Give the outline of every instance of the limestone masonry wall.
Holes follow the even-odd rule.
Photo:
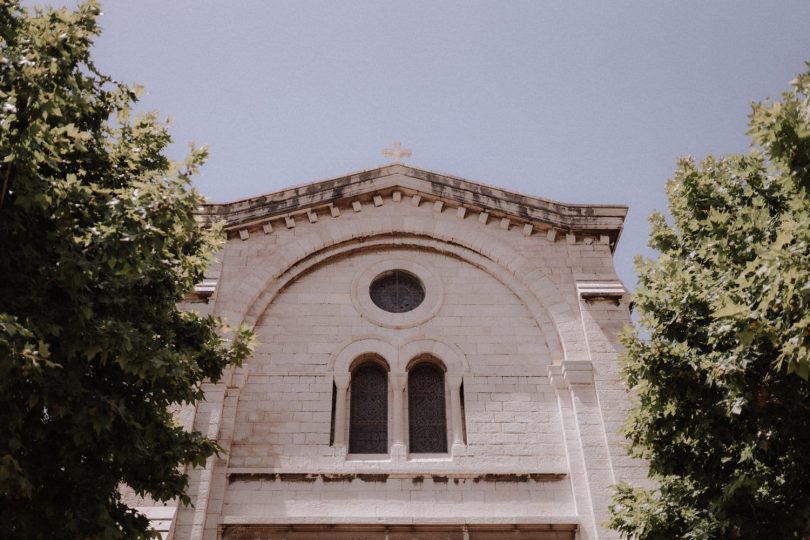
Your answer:
[[[445,255],[408,249],[365,252],[336,261],[305,275],[280,293],[256,325],[258,344],[239,398],[230,467],[277,467],[316,471],[342,464],[345,458],[329,446],[333,377],[328,364],[352,336],[374,336],[400,343],[435,335],[460,348],[469,363],[464,389],[468,449],[453,466],[481,467],[489,466],[564,470],[565,457],[555,393],[545,377],[551,356],[537,324],[517,297],[502,284],[478,268]],[[436,270],[445,285],[444,302],[436,316],[422,325],[406,329],[385,329],[363,319],[351,302],[352,280],[357,273],[382,258],[393,257],[417,261]],[[393,425],[393,411],[389,406],[389,425]]]
[[[207,388],[207,400],[197,406],[194,427],[217,438],[227,453],[190,474],[195,508],[179,508],[172,532],[175,538],[213,538],[247,527],[305,524],[570,524],[579,539],[616,537],[604,528],[610,485],[620,479],[636,480],[644,476],[644,466],[626,457],[619,429],[627,410],[628,397],[618,380],[616,332],[629,321],[628,299],[614,271],[608,235],[563,230],[455,203],[448,199],[407,190],[408,179],[395,177],[381,182],[379,191],[233,229],[209,276],[218,283],[209,304],[199,304],[235,324],[243,320],[255,328],[258,344],[248,363]],[[370,353],[385,360],[388,371],[388,454],[355,456],[347,452],[351,362]],[[408,449],[407,370],[409,362],[426,354],[445,368],[448,453],[437,455],[411,454]],[[402,268],[420,277],[426,288],[425,304],[410,314],[388,314],[370,304],[367,285],[380,270]]]

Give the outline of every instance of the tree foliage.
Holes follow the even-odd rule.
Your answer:
[[[810,71],[799,75],[781,101],[754,104],[748,131],[755,145],[750,153],[720,158],[709,157],[699,164],[683,158],[667,187],[672,225],[660,214],[653,214],[650,245],[661,254],[656,261],[637,260],[640,283],[635,297],[645,335],[630,332],[623,338],[628,350],[622,372],[637,398],[626,430],[635,454],[650,461],[650,475],[658,487],[648,490],[619,485],[615,495],[610,525],[632,539],[701,538],[801,538],[808,530],[810,508],[810,182]]]
[[[138,493],[163,501],[179,497],[186,502],[187,479],[180,464],[201,464],[219,448],[199,433],[187,433],[174,422],[168,407],[201,399],[201,381],[218,379],[227,365],[240,362],[248,352],[249,333],[240,329],[225,341],[220,321],[178,311],[176,303],[199,281],[219,238],[218,230],[200,230],[192,215],[202,200],[190,186],[190,178],[205,157],[205,150],[193,149],[184,165],[170,161],[163,153],[171,138],[155,114],[131,115],[137,91],[102,75],[92,63],[90,49],[99,32],[97,3],[83,3],[75,10],[24,10],[16,0],[0,0],[0,538],[126,538],[146,535],[147,519],[122,503],[118,488],[123,482]]]

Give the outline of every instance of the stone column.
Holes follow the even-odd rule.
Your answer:
[[[447,376],[447,382],[450,392],[451,416],[452,442],[451,454],[455,455],[464,448],[462,417],[461,406],[460,389],[463,379],[460,375]]]
[[[185,469],[190,472],[190,480],[189,493],[191,494],[194,506],[180,508],[175,533],[177,538],[188,538],[192,540],[203,540],[206,534],[209,505],[211,501],[212,489],[215,485],[216,472],[224,473],[228,466],[223,459],[213,455],[206,460],[204,468],[197,469],[189,466]],[[203,433],[210,439],[218,439],[222,423],[223,410],[227,389],[225,383],[205,383],[203,387],[206,399],[198,404],[194,425],[195,429]]]
[[[595,540],[599,538],[589,482],[589,473],[583,448],[581,427],[578,423],[572,392],[568,381],[564,378],[562,365],[550,365],[548,369],[549,382],[556,392],[567,453],[570,479],[572,487],[576,512],[580,519],[580,526],[577,538],[581,540]]]
[[[627,481],[636,485],[649,485],[646,479],[647,465],[642,461],[634,459],[627,454],[626,441],[622,433],[622,426],[627,416],[630,402],[628,391],[621,380],[618,356],[622,348],[618,341],[617,335],[626,324],[630,323],[629,299],[620,282],[577,282],[582,323],[589,354],[593,367],[593,377],[585,384],[573,384],[579,381],[578,373],[563,368],[565,379],[572,375],[571,392],[574,408],[583,438],[583,452],[587,460],[589,484],[592,495],[595,518],[600,528],[598,537],[606,539],[619,538],[619,534],[603,527],[609,516],[608,507],[611,502],[609,486],[619,481]]]
[[[348,388],[351,377],[349,373],[334,374],[334,380],[336,388],[334,440],[334,447],[337,449],[342,449],[343,453],[347,453],[346,444],[347,423],[346,414],[346,403]]]
[[[394,461],[400,461],[405,459],[406,455],[406,449],[404,435],[404,417],[405,415],[403,402],[403,398],[406,376],[399,374],[389,373],[389,382],[393,395],[392,403],[393,411],[393,429],[391,451],[391,456]]]

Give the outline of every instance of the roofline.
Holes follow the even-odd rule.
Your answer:
[[[571,208],[612,208],[629,210],[629,206],[621,204],[568,203],[549,198],[541,197],[520,191],[507,189],[487,182],[472,180],[430,169],[397,163],[370,168],[357,170],[337,177],[330,177],[310,182],[304,182],[286,187],[279,190],[226,201],[206,201],[202,206],[227,206],[275,196],[285,192],[336,181],[391,168],[399,167],[408,170],[418,171],[462,182],[469,183],[500,191],[517,196]]]
[[[620,236],[628,209],[626,205],[567,204],[449,175],[399,164],[392,164],[333,178],[291,187],[278,191],[224,203],[205,203],[198,208],[197,214],[204,224],[224,219],[226,230],[250,228],[271,220],[285,219],[299,214],[322,211],[350,201],[369,200],[376,196],[398,191],[407,196],[417,196],[424,201],[442,201],[451,207],[462,206],[473,211],[484,212],[494,217],[511,218],[513,223],[536,224],[542,229],[553,228],[567,233],[608,234],[613,249]]]

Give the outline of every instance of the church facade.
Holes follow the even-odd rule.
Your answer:
[[[182,423],[216,439],[226,452],[190,473],[193,506],[142,506],[164,536],[180,540],[432,539],[450,540],[616,538],[605,526],[611,483],[643,479],[644,465],[627,457],[621,430],[629,399],[618,378],[616,333],[629,322],[629,298],[615,272],[612,259],[627,210],[624,206],[567,205],[398,164],[392,165],[226,204],[210,204],[199,209],[202,221],[225,221],[228,239],[208,275],[184,307],[221,316],[230,324],[246,323],[254,329],[258,343],[250,360],[207,388],[205,401],[179,412]]]

